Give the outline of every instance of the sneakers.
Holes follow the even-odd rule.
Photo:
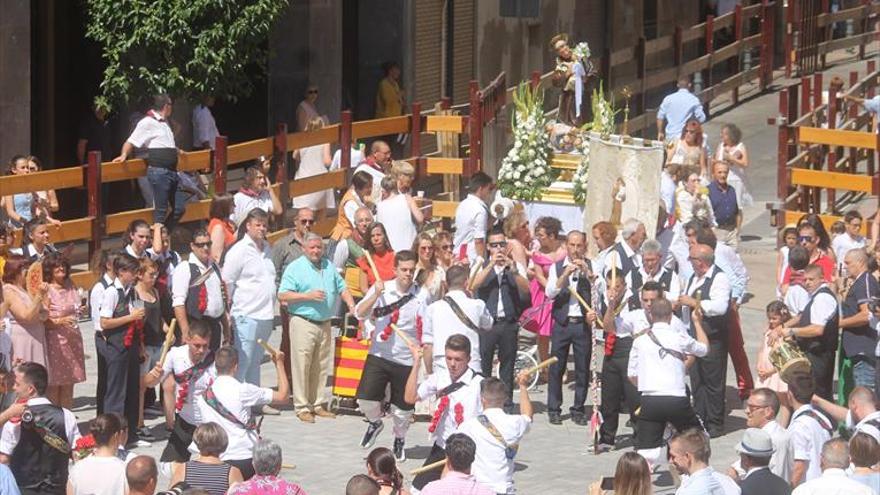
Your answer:
[[[383,422],[380,420],[373,422],[368,422],[368,426],[361,443],[361,447],[364,449],[367,449],[373,446],[380,432],[383,430],[384,426]]]
[[[403,462],[406,460],[406,456],[404,448],[405,444],[405,438],[395,438],[393,445],[393,452],[395,457],[398,462]]]
[[[152,442],[157,441],[157,438],[151,433],[149,429],[145,427],[141,427],[135,432],[139,439],[148,442]]]

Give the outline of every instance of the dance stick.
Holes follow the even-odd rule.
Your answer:
[[[595,312],[577,292],[575,289],[569,292],[571,292],[576,298],[581,305],[588,311]],[[597,312],[596,324],[601,328],[604,328],[603,323]]]
[[[407,346],[412,346],[414,345],[411,340],[406,334],[406,333],[399,329],[396,324],[392,323],[390,325],[392,328],[397,334],[399,336],[403,339]]]
[[[614,257],[617,259],[612,260],[611,267],[612,265],[612,282],[611,280],[612,287],[616,287],[617,283],[617,272],[616,261],[620,258],[617,252],[612,250],[612,254],[616,255],[618,255]]]
[[[520,372],[525,374],[530,375],[542,369],[550,366],[558,362],[558,358],[555,356],[549,358],[534,366]]]
[[[168,331],[166,334],[164,342],[162,347],[162,351],[158,362],[160,365],[164,365],[167,353],[174,342],[175,338],[175,329],[177,322],[176,318],[171,320]]]
[[[257,339],[257,343],[263,347],[265,351],[269,354],[274,358],[276,355],[278,351],[267,343],[267,342],[262,339]]]
[[[446,462],[446,457],[440,460],[435,462],[415,469],[409,472],[411,476],[416,476],[425,472],[428,472],[440,468],[444,466]]]
[[[371,269],[373,273],[375,280],[380,280],[380,277],[379,272],[372,258],[371,254],[367,251],[365,249],[364,254]]]
[[[292,470],[296,468],[296,465],[294,464],[282,463],[281,467],[284,469]]]

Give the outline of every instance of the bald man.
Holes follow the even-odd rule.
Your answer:
[[[869,255],[862,247],[847,251],[843,261],[844,267],[851,286],[841,304],[841,315],[839,326],[842,332],[842,342],[845,359],[851,360],[854,384],[875,391],[875,373],[876,363],[875,350],[877,343],[877,334],[869,325],[869,301],[880,296],[880,285],[868,270]]]
[[[877,410],[874,393],[866,387],[857,386],[849,395],[847,407],[840,406],[817,395],[813,395],[812,404],[830,415],[836,422],[845,424],[847,428],[851,430],[852,436],[856,433],[864,433],[873,437],[880,443],[880,411]]]

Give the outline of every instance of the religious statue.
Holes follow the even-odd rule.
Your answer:
[[[584,123],[592,121],[592,107],[589,101],[588,84],[598,76],[590,59],[590,51],[587,43],[579,43],[573,50],[569,45],[569,38],[567,34],[561,33],[553,37],[550,42],[551,48],[557,53],[556,66],[552,78],[554,86],[562,88],[558,108],[557,120],[573,127],[581,127]]]
[[[619,177],[616,181],[612,189],[612,211],[609,221],[616,229],[620,229],[622,226],[622,214],[623,204],[626,200],[626,185],[624,179]]]

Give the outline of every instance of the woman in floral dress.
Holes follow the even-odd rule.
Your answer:
[[[46,354],[49,365],[49,381],[46,395],[48,399],[57,405],[68,409],[72,407],[74,385],[86,380],[82,336],[78,324],[78,314],[82,303],[77,289],[70,280],[70,267],[68,261],[58,253],[51,253],[42,260],[44,280],[48,281],[48,318],[45,323],[46,331]]]

